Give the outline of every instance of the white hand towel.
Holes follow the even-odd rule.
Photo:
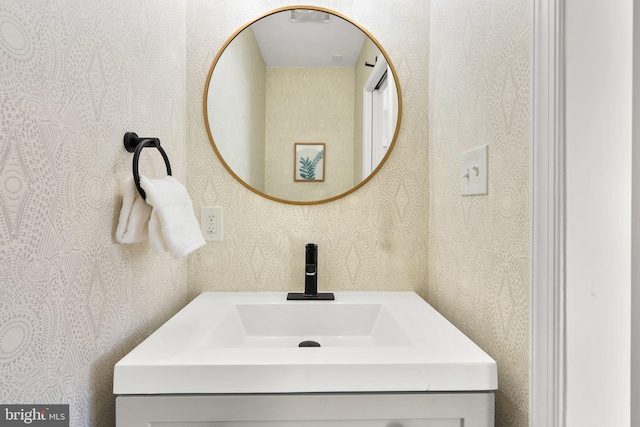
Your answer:
[[[135,185],[134,181],[131,177],[125,184],[123,196],[123,202],[116,231],[116,239],[119,243],[132,244],[148,239],[148,225],[152,209],[140,195]]]
[[[156,210],[154,209],[152,212],[151,217],[149,223],[149,238],[151,247],[155,252],[160,253],[165,253],[169,251],[167,244],[163,235],[162,229],[162,225],[159,218]]]
[[[140,184],[146,194],[146,202],[153,207],[149,227],[149,236],[153,249],[159,252],[164,252],[168,250],[175,259],[180,259],[197,249],[205,245],[205,241],[200,230],[199,224],[195,217],[191,200],[185,188],[173,176],[166,176],[161,179],[151,179],[141,176]]]

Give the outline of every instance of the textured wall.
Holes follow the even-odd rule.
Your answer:
[[[403,120],[398,143],[387,164],[371,182],[345,199],[318,206],[289,206],[260,198],[233,180],[215,157],[205,131],[202,108],[203,87],[208,69],[222,43],[242,24],[271,9],[293,3],[283,0],[193,0],[188,3],[186,31],[182,2],[134,0],[116,5],[93,0],[68,4],[6,0],[0,3],[0,382],[0,402],[63,402],[72,404],[72,425],[113,425],[112,364],[184,304],[186,267],[167,256],[151,255],[146,243],[124,247],[113,242],[123,183],[130,175],[130,155],[121,148],[122,134],[129,130],[162,138],[176,176],[184,182],[188,155],[188,184],[196,207],[219,204],[225,207],[225,242],[213,242],[189,257],[189,296],[205,290],[299,290],[302,286],[303,245],[311,240],[320,244],[320,285],[321,289],[417,290],[498,361],[501,387],[497,401],[497,425],[526,426],[527,397],[528,157],[529,22],[527,1],[498,0],[483,2],[433,0],[433,9],[423,0],[325,0],[311,3],[340,11],[368,29],[385,47],[398,71],[403,97]],[[486,143],[490,145],[490,196],[460,198],[458,185],[459,153]],[[141,169],[152,176],[164,173],[160,158],[144,151]],[[429,13],[434,16],[433,48],[430,53]],[[185,144],[185,80],[188,126]],[[189,56],[185,75],[185,31]]]
[[[248,184],[261,191],[265,189],[265,118],[267,70],[252,29],[246,29],[236,36],[226,49],[218,61],[210,83],[207,109],[211,133],[218,149],[229,167]]]
[[[65,2],[3,0],[0,4],[0,403],[70,403],[72,425],[114,426],[114,397],[111,392],[113,364],[184,304],[186,293],[186,263],[175,262],[167,255],[151,255],[147,243],[125,246],[114,244],[114,233],[120,207],[123,182],[131,176],[131,155],[121,147],[125,130],[160,138],[170,158],[176,176],[183,181],[186,177],[185,126],[185,10],[182,2],[135,0],[115,3],[98,0]],[[160,156],[143,152],[140,169],[150,176],[165,174]]]
[[[354,71],[352,67],[268,67],[267,72],[266,137],[265,161],[266,165],[265,186],[268,194],[282,199],[304,201],[325,199],[348,191],[353,185],[354,109]],[[297,142],[325,143],[325,155],[323,159],[325,170],[324,182],[315,183],[307,182],[294,182],[293,170],[294,166],[294,144]]]
[[[528,414],[528,340],[529,164],[530,13],[529,0],[500,0],[492,1],[457,0],[431,0],[431,61],[429,83],[430,138],[429,277],[428,301],[493,357],[498,363],[500,389],[497,394],[497,426],[526,426]],[[489,195],[460,197],[460,154],[484,144],[489,144]]]
[[[202,205],[220,205],[224,207],[225,241],[212,242],[189,258],[189,292],[190,298],[205,290],[300,290],[303,286],[304,245],[308,242],[319,243],[319,289],[415,290],[423,293],[427,279],[427,143],[428,139],[427,98],[428,35],[429,7],[423,0],[409,0],[399,3],[393,0],[330,0],[309,2],[314,5],[327,7],[347,15],[372,33],[390,54],[391,60],[398,69],[405,110],[398,142],[386,165],[372,181],[348,197],[322,205],[296,206],[277,203],[256,195],[236,182],[221,165],[210,146],[203,123],[202,96],[208,68],[224,41],[241,25],[274,8],[299,3],[281,0],[256,1],[252,0],[192,0],[187,5],[187,91],[189,186],[197,212]]]

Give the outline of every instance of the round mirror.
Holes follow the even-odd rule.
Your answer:
[[[288,7],[271,12],[242,27],[226,42],[211,66],[204,92],[204,115],[208,134],[215,152],[229,172],[247,188],[270,199],[290,204],[310,204],[327,202],[346,195],[363,185],[379,170],[394,146],[400,125],[401,113],[401,96],[396,73],[385,51],[369,33],[336,12],[321,8],[294,8]]]

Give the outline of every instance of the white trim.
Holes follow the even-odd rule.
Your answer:
[[[636,427],[640,427],[640,7],[634,3],[633,20],[633,65],[632,146],[632,210],[631,225],[632,229],[631,282],[631,376],[630,404],[631,408],[630,425]]]
[[[385,57],[378,57],[375,65],[363,87],[363,120],[362,177],[363,180],[367,178],[377,166],[373,164],[372,159],[373,154],[372,139],[373,139],[372,128],[374,121],[372,116],[373,106],[373,93],[378,83],[389,68]],[[391,75],[387,76],[393,80]]]
[[[382,78],[384,74],[388,69],[388,64],[385,57],[381,56],[377,58],[376,63],[367,80],[364,86],[365,90],[371,92],[375,90],[378,84]]]
[[[372,119],[371,115],[373,100],[373,93],[365,89],[363,92],[363,130],[362,153],[362,181],[372,173],[371,162],[372,148],[371,144],[372,134]]]
[[[530,427],[563,427],[565,423],[565,213],[565,166],[564,149],[565,143],[564,124],[565,120],[564,91],[564,0],[533,0],[532,123],[531,178],[531,222],[530,331],[530,394],[529,423]]]

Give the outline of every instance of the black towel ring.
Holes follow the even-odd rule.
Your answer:
[[[167,155],[160,145],[160,140],[157,138],[142,138],[133,132],[127,132],[124,136],[124,145],[126,150],[131,153],[134,153],[133,160],[133,174],[136,187],[142,198],[146,200],[146,194],[140,185],[139,167],[138,166],[140,153],[144,147],[155,147],[160,151],[165,163],[168,175],[172,175],[171,168]]]

